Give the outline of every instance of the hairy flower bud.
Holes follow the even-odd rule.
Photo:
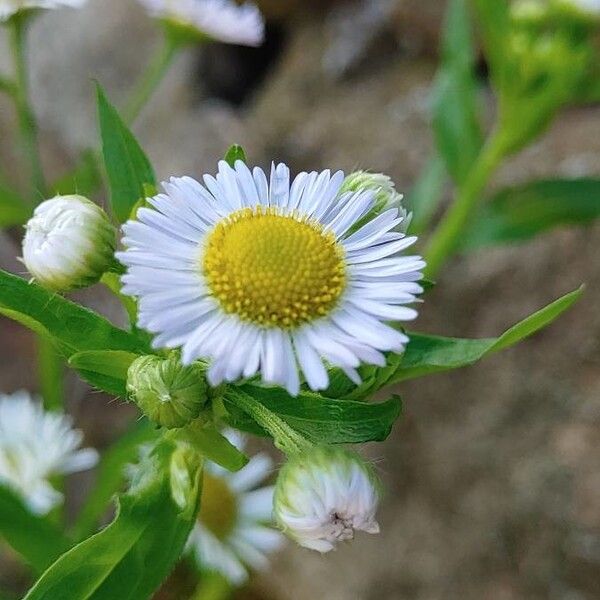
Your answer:
[[[23,261],[28,270],[41,285],[53,291],[64,292],[96,283],[112,264],[116,243],[116,231],[105,212],[97,205],[81,196],[71,195],[55,197],[40,204],[26,225],[26,232],[23,242]]]
[[[274,495],[274,516],[284,532],[302,546],[324,553],[333,550],[338,542],[353,539],[356,530],[374,534],[379,532],[379,526],[375,518],[379,497],[379,482],[371,467],[357,454],[338,447],[318,447],[293,457],[279,472]]]
[[[394,208],[398,209],[398,217],[402,219],[397,229],[402,232],[406,232],[411,222],[412,216],[403,205],[403,200],[404,196],[396,191],[395,184],[389,176],[381,173],[372,173],[365,171],[357,171],[347,176],[341,188],[341,193],[348,192],[355,192],[367,190],[373,190],[376,194],[376,201],[372,212],[376,215],[387,210]],[[373,215],[367,215],[371,219]]]
[[[195,364],[183,366],[177,357],[164,358],[151,355],[138,358],[128,367],[127,388],[131,398],[148,418],[161,426],[168,428],[177,428],[185,426],[198,417],[207,401],[208,391],[202,368]]]

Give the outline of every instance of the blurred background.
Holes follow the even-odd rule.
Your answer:
[[[405,412],[387,443],[365,450],[377,463],[388,491],[380,514],[381,535],[359,537],[355,543],[323,557],[289,544],[239,597],[275,600],[382,600],[393,599],[438,600],[594,600],[600,595],[600,227],[554,231],[528,244],[485,251],[449,262],[423,304],[418,329],[443,335],[467,337],[491,336],[584,281],[588,285],[584,300],[551,327],[530,340],[475,367],[406,384],[397,390],[405,400]],[[134,128],[160,177],[210,172],[232,142],[243,144],[252,163],[267,166],[272,159],[286,161],[294,172],[305,169],[367,169],[389,173],[401,191],[409,191],[432,151],[428,96],[438,60],[439,34],[445,7],[444,0],[263,0],[260,4],[268,19],[267,44],[258,49],[216,45],[183,54]],[[44,162],[50,176],[68,171],[77,152],[97,143],[93,78],[101,82],[115,103],[123,102],[160,39],[158,29],[133,0],[91,0],[82,11],[50,11],[35,22],[31,36],[33,98],[40,122]],[[514,184],[534,177],[600,175],[600,106],[589,105],[564,111],[544,138],[503,166],[493,185]],[[135,411],[91,390],[70,373],[67,402],[88,444],[102,449],[123,430]],[[18,324],[0,319],[0,390],[36,389],[33,336]],[[0,97],[0,162],[16,179],[15,116],[9,102]],[[18,592],[28,584],[15,559],[0,554],[0,583]],[[0,236],[0,267],[18,273],[18,230]],[[191,579],[182,566],[156,596],[162,600],[184,598]],[[77,297],[117,321],[122,318],[115,302],[96,288]],[[70,510],[74,510],[90,484],[93,473],[71,479]],[[5,38],[0,37],[0,67],[6,66]],[[482,59],[479,73],[484,86],[487,68]]]

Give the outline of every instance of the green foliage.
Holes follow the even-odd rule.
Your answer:
[[[374,404],[327,398],[311,392],[302,392],[299,396],[294,398],[288,395],[285,390],[277,388],[266,388],[248,384],[238,388],[259,402],[270,411],[279,417],[294,430],[312,442],[327,444],[356,443],[386,440],[394,423],[401,413],[401,401],[396,397],[381,403]],[[227,418],[231,426],[257,434],[265,435],[264,431],[243,412],[238,409],[234,398],[225,396],[225,407],[228,412]]]
[[[444,185],[447,179],[447,173],[443,159],[436,155],[430,159],[421,172],[417,181],[407,197],[407,207],[412,211],[413,215],[410,227],[410,233],[420,234],[425,231],[431,219],[438,208],[443,196]]]
[[[135,353],[143,353],[150,352],[149,348],[135,336],[114,326],[103,317],[92,311],[44,289],[34,283],[29,283],[21,278],[0,270],[0,313],[28,327],[37,333],[51,339],[66,359],[80,351],[119,350]]]
[[[27,595],[25,600],[127,600],[144,600],[151,597],[155,590],[170,572],[180,556],[197,515],[201,483],[201,462],[198,456],[185,451],[168,441],[161,440],[141,466],[130,490],[120,496],[118,514],[110,525],[100,532],[71,549],[48,569]]]
[[[128,219],[132,209],[138,201],[146,196],[147,186],[155,187],[156,183],[154,173],[150,163],[136,139],[127,127],[115,108],[110,103],[101,87],[97,84],[97,91],[98,109],[104,161],[110,185],[112,211],[120,223]]]
[[[56,181],[50,186],[52,193],[59,195],[63,195],[76,194],[88,197],[98,190],[102,183],[102,176],[98,166],[96,154],[90,150],[86,150],[81,156],[73,171],[72,171]]]
[[[469,13],[467,7],[467,0],[451,0],[449,4],[443,42],[442,63],[436,78],[433,95],[433,125],[438,148],[445,161],[449,172],[458,184],[463,183],[469,174],[470,170],[482,147],[483,136],[479,121],[477,107],[477,84],[474,77],[475,53],[473,46]]]
[[[569,225],[584,225],[592,222],[600,216],[600,179],[576,179],[574,180],[554,180],[536,181],[520,186],[503,190],[482,207],[461,241],[462,250],[470,251],[489,246],[506,243],[524,241],[555,227]]]
[[[0,183],[0,228],[4,228],[24,224],[30,218],[32,211],[27,202],[11,189]]]
[[[9,489],[0,485],[0,539],[4,540],[32,566],[35,571],[42,572],[47,567],[70,547],[70,541],[46,518],[33,514],[17,495]]]
[[[338,398],[353,399],[365,398],[383,387],[407,380],[471,365],[489,355],[514,345],[535,333],[551,323],[574,304],[583,295],[583,287],[567,294],[513,326],[498,338],[474,339],[460,339],[409,333],[410,341],[403,355],[388,354],[388,365],[382,368],[372,367],[362,367],[363,384],[356,388],[340,371],[333,371],[331,378],[331,386],[327,394]]]
[[[224,160],[232,167],[234,167],[237,160],[240,160],[247,164],[247,157],[245,152],[242,146],[235,144],[230,147],[225,155]]]

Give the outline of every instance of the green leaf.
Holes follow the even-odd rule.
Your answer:
[[[155,176],[150,163],[136,139],[127,127],[115,108],[111,105],[100,85],[97,85],[97,97],[103,156],[110,185],[112,211],[120,223],[128,219],[132,209],[136,203],[145,196],[146,186],[156,186]]]
[[[235,167],[235,162],[239,160],[244,161],[242,162],[247,163],[247,157],[245,152],[242,146],[235,144],[230,147],[225,155],[224,159],[231,167]]]
[[[162,439],[140,467],[131,489],[120,497],[118,514],[111,524],[99,533],[79,544],[65,554],[48,569],[27,595],[25,600],[144,600],[149,598],[170,572],[181,555],[197,514],[201,484],[201,461],[199,456]]]
[[[134,423],[132,427],[102,454],[100,461],[96,469],[96,480],[93,488],[89,493],[85,502],[77,518],[74,528],[74,536],[76,540],[80,540],[90,534],[95,528],[99,520],[106,511],[109,503],[113,497],[120,489],[125,478],[125,468],[127,464],[134,463],[139,459],[139,446],[157,439],[158,433],[156,427],[147,420],[143,419]]]
[[[140,354],[123,351],[110,351],[87,351],[74,354],[69,360],[69,365],[78,371],[84,379],[99,389],[123,398],[127,397],[126,385],[128,368]]]
[[[489,202],[483,206],[462,239],[462,250],[470,251],[489,246],[500,244],[525,241],[539,234],[559,226],[588,224],[600,217],[600,179],[574,179],[572,180],[552,180],[538,181],[501,191]]]
[[[242,391],[256,399],[269,410],[277,415],[293,429],[312,442],[328,444],[357,443],[372,441],[382,441],[387,438],[393,425],[401,411],[401,403],[399,398],[393,398],[381,403],[374,404],[327,398],[311,392],[301,392],[298,397],[291,397],[281,388],[265,388],[248,384],[240,387]],[[265,435],[264,431],[259,427],[226,396],[225,407],[229,413],[229,422],[234,427],[255,433]]]
[[[472,39],[470,17],[467,7],[467,0],[451,0],[449,4],[444,35],[441,67],[437,75],[433,93],[433,126],[439,152],[444,159],[449,172],[457,183],[461,184],[467,177],[482,147],[483,137],[478,117],[477,104],[477,86],[474,74],[475,56]]]
[[[102,176],[98,164],[98,158],[93,150],[86,150],[82,155],[74,169],[53,183],[50,188],[54,194],[61,195],[78,194],[86,197],[90,196],[100,188],[102,184]]]
[[[0,228],[5,228],[26,223],[32,213],[32,209],[27,204],[26,200],[19,196],[17,193],[0,183]]]
[[[33,567],[37,572],[41,572],[69,548],[71,544],[67,538],[53,525],[45,518],[33,514],[16,494],[11,490],[0,485],[0,539],[3,539]]]
[[[407,198],[407,205],[413,213],[410,229],[411,233],[419,234],[426,230],[428,225],[435,214],[443,197],[444,185],[447,179],[447,173],[444,161],[440,157],[436,155],[429,160],[420,174],[418,179]]]
[[[118,350],[142,354],[151,352],[148,346],[133,335],[112,325],[108,320],[94,312],[46,290],[34,283],[30,283],[19,277],[0,270],[0,313],[28,327],[37,333],[51,339],[66,359],[79,351]]]
[[[226,438],[212,426],[205,426],[193,424],[191,426],[177,431],[177,437],[182,440],[188,443],[206,458],[226,469],[233,472],[238,471],[247,465],[249,459],[241,452]]]

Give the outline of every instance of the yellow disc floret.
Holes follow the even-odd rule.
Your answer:
[[[333,233],[325,231],[320,223],[293,215],[281,215],[273,208],[259,206],[237,211],[218,224],[208,237],[202,261],[203,271],[211,291],[226,312],[237,315],[240,319],[263,326],[291,329],[329,314],[336,306],[346,286],[346,270],[343,247],[337,242]]]

